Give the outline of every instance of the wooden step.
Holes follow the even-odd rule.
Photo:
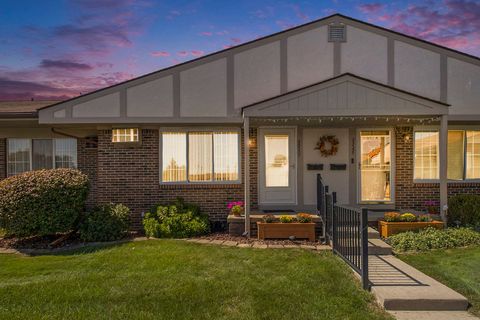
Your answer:
[[[368,229],[368,239],[380,239],[380,235],[378,231],[370,227]]]

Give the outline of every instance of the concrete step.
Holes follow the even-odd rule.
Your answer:
[[[385,255],[383,256],[369,256],[369,278],[372,284],[372,292],[376,297],[379,304],[388,310],[403,311],[463,311],[467,310],[469,303],[465,297],[395,257],[391,255]]]
[[[451,319],[458,320],[478,320],[480,319],[471,314],[466,311],[389,311],[397,320],[453,320]]]
[[[392,247],[380,239],[369,239],[368,242],[368,251],[369,255],[391,255],[392,253]]]
[[[380,239],[380,235],[378,231],[370,227],[368,229],[368,239]]]

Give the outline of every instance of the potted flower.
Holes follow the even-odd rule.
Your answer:
[[[434,200],[429,200],[424,202],[425,209],[428,213],[429,214],[439,214],[439,202]]]
[[[234,202],[230,202],[227,204],[227,208],[229,209],[231,215],[238,217],[242,216],[244,212],[244,205],[242,201],[232,201]]]
[[[379,220],[379,226],[381,237],[386,238],[395,234],[407,231],[415,231],[429,227],[437,228],[438,229],[442,229],[444,226],[443,222],[433,220],[430,215],[421,215],[417,216],[409,212],[401,214],[397,212],[385,212],[383,220]]]
[[[311,241],[315,241],[315,223],[314,223],[311,215],[304,213],[300,213],[295,216],[291,215],[282,215],[277,218],[271,214],[263,216],[262,221],[257,222],[258,232],[258,239],[264,239],[273,238],[280,239],[299,238],[308,239]]]

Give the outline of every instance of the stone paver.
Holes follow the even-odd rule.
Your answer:
[[[300,247],[299,245],[291,244],[287,244],[282,246],[285,248],[292,248],[290,249],[296,248],[300,248]]]
[[[238,247],[243,248],[248,248],[252,247],[252,244],[250,243],[241,243],[237,245]]]
[[[211,243],[211,240],[207,239],[200,239],[196,241],[198,242],[196,243],[206,244]]]
[[[389,311],[396,319],[401,320],[477,320],[480,319],[465,311]]]
[[[266,244],[255,242],[252,247],[254,248],[261,249],[266,249],[269,247]]]
[[[211,243],[212,244],[220,245],[224,243],[224,240],[212,240]]]
[[[236,241],[226,241],[221,245],[230,246],[237,246],[238,242]]]
[[[333,249],[329,246],[327,245],[317,245],[316,248],[316,250],[331,250]]]
[[[304,249],[306,249],[315,250],[316,248],[316,246],[312,245],[305,245],[303,244],[299,246]]]
[[[269,243],[268,248],[277,249],[283,249],[284,247],[284,245],[278,244],[270,244]]]

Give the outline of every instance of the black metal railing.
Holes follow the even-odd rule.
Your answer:
[[[336,191],[331,194],[329,192],[329,187],[324,184],[322,179],[321,174],[317,174],[317,211],[320,216],[322,220],[322,235],[324,239],[327,244],[331,242],[333,229],[332,230],[333,214],[333,207],[336,202]]]
[[[363,288],[367,290],[371,287],[368,277],[368,221],[367,216],[368,210],[364,208],[360,209],[333,204],[332,239],[333,252],[338,255],[356,272],[361,276],[362,284]]]

